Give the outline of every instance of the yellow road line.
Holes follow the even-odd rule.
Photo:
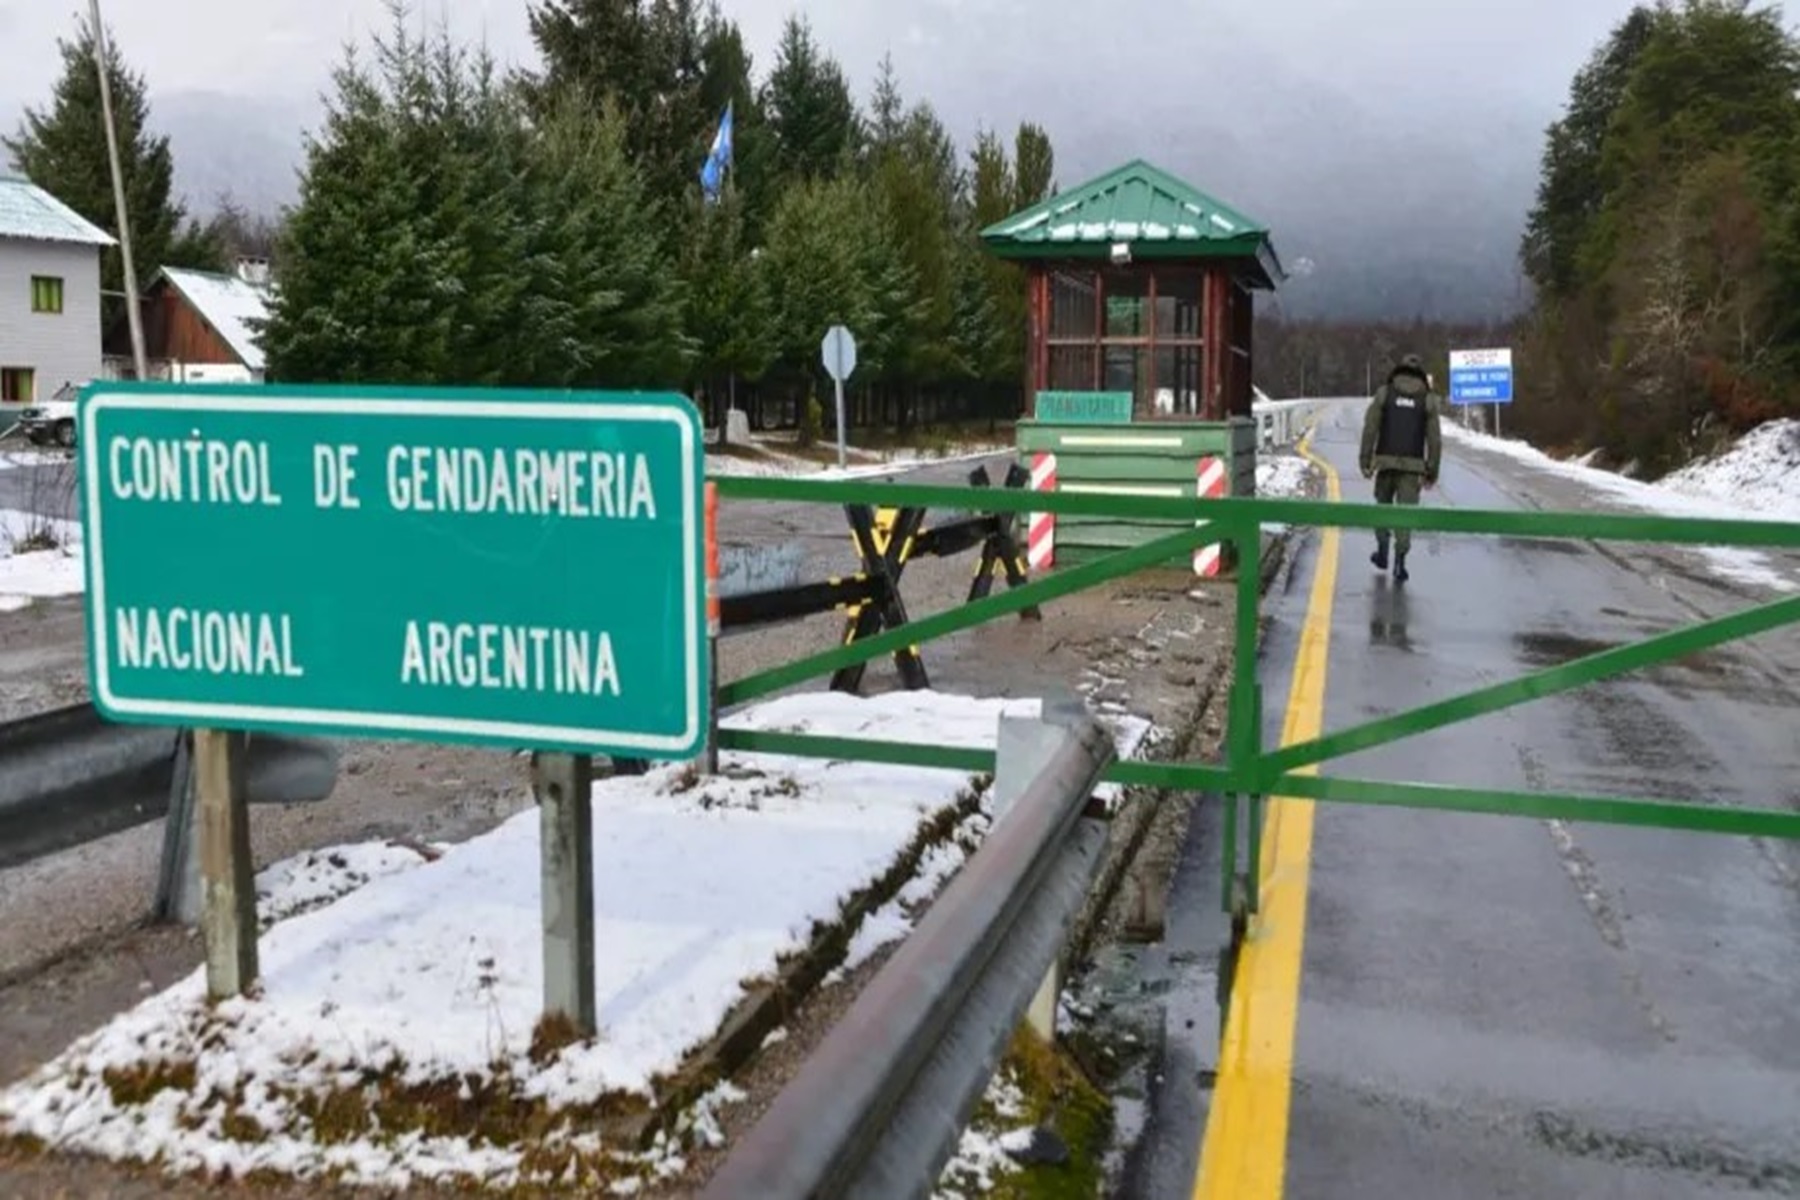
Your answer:
[[[1213,1100],[1209,1110],[1194,1191],[1195,1200],[1277,1200],[1283,1194],[1293,1065],[1313,827],[1313,802],[1278,797],[1269,802],[1263,851],[1261,905],[1243,944],[1232,987]],[[1282,733],[1283,746],[1319,737],[1321,731],[1332,605],[1338,557],[1339,530],[1322,530],[1319,559],[1300,640]],[[1299,450],[1325,473],[1328,499],[1341,499],[1338,475],[1310,450],[1310,433]]]

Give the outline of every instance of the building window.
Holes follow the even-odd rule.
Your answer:
[[[62,314],[64,306],[64,280],[59,277],[33,276],[31,280],[32,312],[44,314]]]
[[[19,367],[0,368],[0,402],[13,403],[29,403],[35,401],[34,369]]]
[[[1135,419],[1194,418],[1202,412],[1204,269],[1198,266],[1144,265],[1129,268],[1063,267],[1050,270],[1043,386],[1050,390],[1095,390],[1131,393]]]

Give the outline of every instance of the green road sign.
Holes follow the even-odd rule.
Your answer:
[[[692,756],[706,733],[701,421],[679,394],[97,383],[83,390],[78,411],[91,687],[98,710],[115,721],[458,741],[654,758]]]
[[[1132,417],[1133,397],[1131,392],[1093,392],[1041,391],[1036,394],[1034,414],[1036,420],[1048,423],[1129,423]]]

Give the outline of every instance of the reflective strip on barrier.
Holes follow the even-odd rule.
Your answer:
[[[1028,567],[1032,570],[1050,569],[1054,561],[1054,538],[1055,516],[1049,513],[1032,513],[1029,518],[1027,555]],[[1055,454],[1045,452],[1034,455],[1029,487],[1034,491],[1053,492],[1057,490],[1057,462]]]
[[[1201,498],[1224,498],[1227,493],[1226,485],[1227,477],[1224,460],[1210,456],[1199,460],[1197,472],[1197,495]],[[1197,548],[1193,558],[1193,568],[1196,575],[1204,577],[1215,577],[1221,572],[1223,543],[1215,543]],[[1203,526],[1208,522],[1196,521],[1197,527]]]

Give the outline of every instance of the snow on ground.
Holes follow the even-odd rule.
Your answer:
[[[600,1109],[654,1095],[654,1080],[712,1034],[753,981],[808,944],[817,926],[839,920],[844,901],[887,870],[933,818],[967,800],[973,780],[957,771],[729,754],[721,778],[701,780],[680,764],[596,784],[594,832],[599,1038],[547,1056],[530,1052],[542,998],[538,813],[529,811],[431,861],[404,848],[336,849],[262,873],[264,912],[299,911],[351,886],[344,897],[277,923],[261,937],[261,994],[207,1007],[200,970],[89,1035],[0,1096],[0,1134],[30,1135],[55,1148],[162,1164],[174,1172],[242,1173],[259,1169],[397,1188],[425,1179],[503,1186],[543,1181],[542,1169],[659,1174],[680,1169],[680,1137],[645,1156],[599,1142]],[[1040,704],[908,691],[865,699],[820,692],[782,698],[729,719],[727,725],[961,746],[992,745],[1000,714],[1035,715]],[[468,1111],[543,1130],[534,1142],[428,1134],[396,1115],[449,1087]],[[928,853],[923,875],[902,897],[916,904],[961,861],[962,845]],[[870,925],[861,953],[905,933],[906,905]],[[1123,753],[1144,740],[1147,723],[1123,719],[1114,725]],[[705,1136],[706,1113],[688,1113],[685,1137]]]
[[[1582,463],[1558,460],[1528,444],[1471,431],[1447,421],[1442,427],[1447,437],[1581,483],[1640,510],[1665,516],[1722,519],[1800,521],[1800,444],[1800,422],[1777,423],[1774,434],[1766,424],[1721,457],[1691,466],[1655,484],[1637,481]],[[1787,592],[1800,591],[1800,583],[1776,567],[1766,553],[1746,547],[1696,547],[1720,574],[1743,583]],[[1793,427],[1784,434],[1778,429],[1782,425]]]
[[[1800,419],[1765,423],[1741,439],[1732,449],[1714,458],[1695,463],[1661,480],[1657,486],[1689,497],[1715,501],[1789,521],[1800,522]]]
[[[971,1200],[991,1193],[1002,1177],[1021,1169],[1008,1152],[1021,1132],[1029,1138],[1030,1128],[1002,1130],[996,1127],[1019,1122],[1025,1114],[1025,1095],[1009,1071],[1003,1070],[995,1075],[980,1104],[991,1114],[991,1119],[984,1119],[981,1113],[962,1134],[952,1157],[941,1174],[931,1200]]]
[[[1265,454],[1258,457],[1256,469],[1256,496],[1270,498],[1303,498],[1309,495],[1307,489],[1313,467],[1307,460],[1299,455],[1281,454]]]
[[[255,878],[259,923],[265,929],[287,919],[324,906],[363,887],[371,881],[416,867],[451,848],[447,845],[418,846],[395,843],[370,843],[327,847],[272,864]]]
[[[85,569],[81,553],[79,524],[12,510],[0,510],[0,612],[16,611],[30,605],[34,599],[81,594],[85,589]],[[46,534],[57,543],[56,548],[22,550],[16,548]]]

